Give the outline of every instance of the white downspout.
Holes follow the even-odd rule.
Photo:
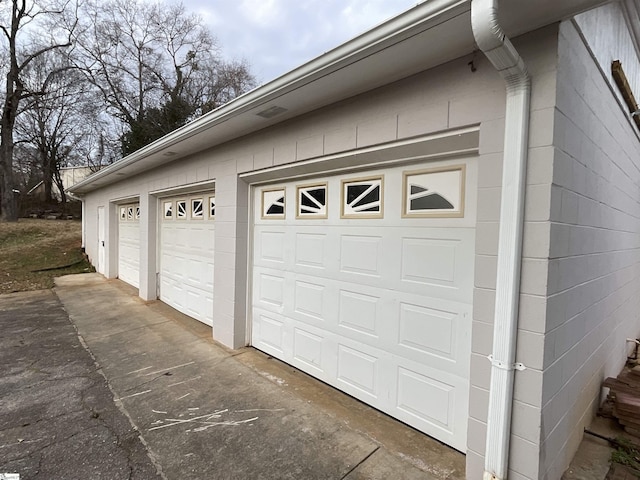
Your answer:
[[[528,141],[530,88],[530,79],[523,61],[498,24],[498,0],[472,0],[471,7],[472,27],[476,43],[505,80],[506,86],[506,105],[502,188],[495,310],[494,333],[487,427],[484,480],[503,480],[507,478],[511,424],[517,331],[524,208],[524,198]]]

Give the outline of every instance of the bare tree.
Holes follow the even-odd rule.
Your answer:
[[[60,176],[60,169],[75,163],[75,151],[84,138],[85,113],[89,110],[88,100],[89,86],[81,74],[70,66],[67,56],[59,53],[35,59],[25,71],[29,78],[39,84],[48,82],[48,89],[26,99],[17,120],[15,130],[16,136],[15,141],[30,147],[26,151],[31,152],[34,157],[31,162],[40,172],[44,187],[44,201],[52,201],[52,186],[56,182],[64,203],[65,199],[64,188]]]
[[[32,85],[23,74],[33,61],[56,50],[71,46],[71,34],[64,26],[69,25],[67,17],[70,9],[75,7],[70,0],[32,0],[0,0],[0,10],[2,14],[0,28],[5,45],[7,62],[0,123],[0,221],[16,221],[18,216],[14,193],[13,159],[14,149],[14,129],[21,102],[27,98],[39,95],[48,88],[49,76],[41,85]],[[72,20],[71,25],[76,25]]]
[[[79,56],[78,65],[102,95],[111,113],[123,122],[125,129],[122,139],[123,154],[128,154],[226,101],[254,86],[255,82],[245,62],[222,62],[215,40],[199,16],[187,12],[182,4],[170,5],[133,0],[113,0],[105,2],[90,0],[85,6],[85,20],[82,28],[77,30],[77,41]]]

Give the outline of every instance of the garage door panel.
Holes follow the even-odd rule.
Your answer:
[[[173,281],[182,283],[186,281],[186,258],[177,253],[171,255],[162,253],[161,262],[163,266],[164,273],[161,277],[173,280]]]
[[[294,312],[303,318],[310,318],[311,320],[322,321],[326,317],[325,308],[327,297],[327,287],[321,283],[299,280],[295,280],[293,306]]]
[[[296,266],[304,268],[309,267],[316,270],[326,268],[326,257],[328,250],[327,244],[329,236],[325,233],[313,232],[302,232],[296,234],[295,247],[296,257],[295,255]]]
[[[283,234],[275,236],[272,231],[263,231],[261,226],[257,226],[257,253],[254,265],[286,270],[321,278],[349,282],[360,285],[412,292],[423,295],[466,302],[471,301],[473,277],[468,274],[469,268],[473,268],[473,255],[468,252],[468,244],[473,241],[474,234],[467,229],[457,229],[450,238],[442,238],[431,232],[410,231],[401,237],[397,236],[400,229],[394,229],[382,235],[368,235],[376,229],[359,229],[359,235],[342,235],[334,228],[326,228],[327,234],[299,233],[295,235],[295,258],[293,262],[285,246],[291,236]],[[331,255],[321,253],[324,249],[340,253]],[[384,252],[398,252],[402,255],[389,255]],[[332,247],[339,245],[338,250]]]
[[[184,306],[189,315],[194,317],[198,316],[202,312],[206,311],[209,304],[204,296],[197,292],[193,290],[187,290],[184,297],[185,299],[185,304]]]
[[[256,311],[257,321],[254,332],[259,339],[255,345],[262,348],[268,353],[272,353],[284,355],[285,334],[286,326],[284,320],[270,312],[266,312],[258,310]]]
[[[452,433],[457,422],[466,422],[463,418],[455,420],[455,407],[459,394],[465,390],[464,382],[457,376],[446,377],[436,368],[428,368],[422,363],[405,360],[399,361],[383,350],[358,343],[310,326],[292,328],[293,322],[280,316],[262,313],[260,324],[260,342],[256,346],[269,353],[324,381],[335,385],[349,394],[368,403],[374,403],[380,408],[434,436],[444,439],[453,444]],[[293,350],[289,352],[286,345],[290,335],[293,340]],[[387,372],[392,372],[397,382],[388,382],[388,378],[394,378]]]
[[[360,399],[461,450],[465,450],[468,408],[471,308],[472,304],[475,234],[473,212],[462,218],[405,218],[402,214],[403,170],[421,168],[412,166],[360,173],[360,177],[384,175],[384,217],[377,219],[342,218],[340,209],[342,181],[354,175],[341,175],[317,180],[328,185],[327,219],[311,220],[295,216],[297,182],[289,180],[276,188],[286,193],[286,216],[272,220],[261,216],[261,187],[255,188],[252,278],[252,345]]]
[[[426,423],[434,427],[443,429],[449,434],[453,433],[453,423],[456,389],[455,385],[451,385],[434,378],[404,367],[398,367],[397,409],[408,417],[412,417],[420,423]]]
[[[460,240],[441,240],[426,238],[410,238],[404,237],[402,241],[401,254],[402,264],[401,278],[405,281],[410,281],[435,286],[442,286],[455,287],[456,281],[456,252]]]
[[[447,238],[437,237],[428,232],[423,234],[421,239],[416,233],[410,232],[402,237],[400,280],[402,284],[400,288],[404,291],[420,293],[435,297],[460,301],[468,303],[472,300],[473,276],[468,273],[473,270],[473,249],[468,247],[473,243],[474,233],[468,229],[457,229]]]
[[[261,260],[266,266],[270,262],[274,262],[278,264],[283,264],[285,260],[285,233],[277,231],[264,230],[259,232],[257,240],[258,252],[257,260]]]
[[[213,244],[208,234],[208,229],[201,227],[196,227],[190,230],[189,237],[189,248],[198,252],[206,252],[210,254],[214,253]]]
[[[346,390],[357,390],[358,398],[369,397],[373,400],[377,399],[380,383],[377,372],[379,368],[379,358],[366,352],[362,345],[357,346],[360,348],[353,348],[342,343],[338,345],[337,359],[338,358],[337,380]]]
[[[325,339],[321,336],[315,335],[302,328],[294,328],[293,343],[293,359],[299,362],[306,364],[316,375],[324,373],[323,366],[323,354],[326,350],[323,344]]]
[[[398,306],[397,340],[400,347],[410,348],[419,352],[437,356],[446,360],[455,361],[456,356],[458,333],[461,313],[455,309],[447,310],[440,308],[429,308],[423,304],[400,302]]]
[[[192,287],[204,290],[207,283],[211,284],[213,277],[213,263],[206,263],[192,256],[185,259],[186,271],[186,280]]]
[[[257,302],[264,307],[274,307],[278,313],[283,313],[284,295],[284,289],[285,280],[283,276],[266,273],[259,273],[257,279],[256,288]]]
[[[383,239],[381,236],[348,235],[341,235],[340,242],[340,272],[349,275],[355,274],[380,278],[382,274],[382,255],[384,250]]]
[[[118,227],[118,278],[139,289],[140,251],[140,236],[139,221],[133,213],[129,216],[120,216]],[[136,205],[123,206],[119,207],[127,210],[131,207],[133,212],[140,206]]]
[[[346,289],[340,289],[338,303],[339,307],[338,324],[343,334],[348,336],[355,335],[362,335],[371,336],[377,339],[380,336],[378,331],[381,318],[381,300],[379,296],[362,293],[361,291],[353,291]]]
[[[162,203],[185,201],[187,206],[186,217],[176,218],[172,215],[161,219],[159,246],[160,254],[160,299],[180,311],[208,325],[213,324],[214,243],[215,227],[213,218],[198,216],[192,218],[190,209],[192,205],[189,197],[182,196],[175,199],[163,199]],[[202,199],[202,193],[193,198]]]
[[[344,282],[333,282],[304,275],[295,275],[291,272],[281,272],[271,269],[259,269],[254,289],[254,304],[266,310],[283,315],[292,321],[312,325],[372,346],[380,345],[394,353],[424,360],[427,355],[430,362],[436,357],[442,360],[440,368],[456,369],[456,355],[462,348],[459,344],[468,340],[468,336],[460,334],[460,323],[466,322],[466,305],[402,292],[392,292],[373,287],[359,286]],[[387,321],[393,318],[399,319],[396,323]],[[292,284],[294,288],[289,288],[286,284]]]

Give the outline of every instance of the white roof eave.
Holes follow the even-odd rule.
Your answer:
[[[104,168],[69,188],[69,193],[84,194],[155,167],[235,139],[282,122],[302,114],[446,62],[471,52],[475,49],[470,22],[470,0],[428,0],[420,4],[262,86],[248,92],[215,110],[166,135],[128,156]],[[566,16],[571,10],[575,13],[607,0],[510,0],[503,5],[513,25],[507,32],[524,33],[529,25],[533,29]],[[518,22],[518,16],[511,13],[523,8],[529,8],[536,3],[542,12],[538,23],[530,14]],[[258,113],[274,106],[283,106],[287,111],[271,119],[259,118]],[[548,10],[558,3],[562,6],[555,15]]]
[[[386,45],[399,42],[421,27],[429,29],[429,24],[469,11],[469,0],[431,0],[421,4],[402,14],[355,38],[266,84],[244,94],[215,110],[166,135],[128,156],[104,168],[71,187],[69,191],[73,193],[82,194],[120,180],[121,176],[115,177],[116,172],[162,152],[220,124],[263,106],[268,109],[270,101],[275,98],[280,99],[288,93],[333,73],[350,64],[374,54]],[[266,122],[254,131],[270,126],[292,116],[296,112],[289,109],[286,117],[279,118],[273,122]],[[147,168],[151,168],[172,161],[180,157],[172,156],[166,159],[161,156]],[[252,130],[239,132],[238,137],[250,133]],[[206,148],[213,147],[216,143],[210,143]]]

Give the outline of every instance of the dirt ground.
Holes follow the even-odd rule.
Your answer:
[[[54,277],[67,274],[92,272],[93,268],[85,259],[81,250],[81,221],[71,220],[20,219],[18,222],[0,223],[0,294],[52,288]]]

